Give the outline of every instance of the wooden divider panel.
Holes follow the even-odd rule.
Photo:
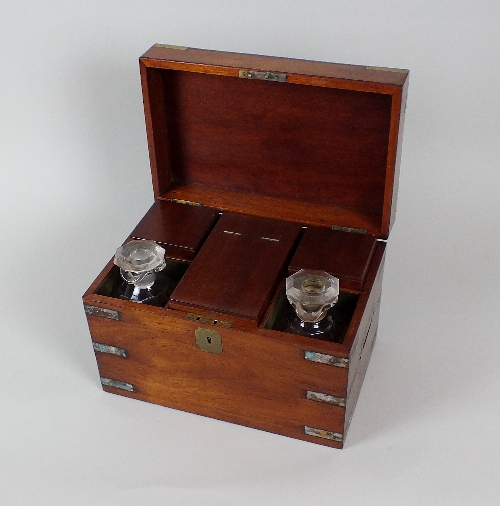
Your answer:
[[[258,323],[263,313],[281,274],[285,269],[292,250],[301,231],[301,225],[267,219],[230,213],[225,213],[219,220],[185,275],[171,296],[169,307],[179,309],[194,307],[210,311],[214,311],[252,320]]]

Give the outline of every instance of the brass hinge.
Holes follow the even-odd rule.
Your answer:
[[[241,78],[261,80],[277,82],[285,82],[287,77],[285,73],[281,73],[266,71],[257,71],[241,69],[239,71],[239,77]]]
[[[368,231],[367,230],[354,228],[341,226],[336,225],[332,225],[332,227],[331,227],[333,230],[342,231],[346,232],[359,234],[364,235],[368,235]]]
[[[154,44],[154,47],[167,49],[186,50],[188,49],[188,47],[175,45],[161,44]]]
[[[195,206],[203,206],[203,204],[196,202],[181,199],[177,199],[173,198],[169,200],[174,203],[190,205]]]
[[[408,70],[406,69],[391,68],[385,67],[369,66],[364,67],[368,70],[373,70],[384,71],[400,73],[408,73]]]

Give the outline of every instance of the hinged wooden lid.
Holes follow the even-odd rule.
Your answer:
[[[145,113],[154,189],[156,199],[186,200],[229,211],[314,225],[345,227],[363,230],[379,238],[387,238],[394,218],[404,107],[409,71],[335,64],[155,45],[140,58]]]

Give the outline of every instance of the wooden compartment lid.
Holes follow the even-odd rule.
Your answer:
[[[235,212],[326,227],[337,226],[364,230],[377,237],[387,238],[394,218],[404,109],[409,71],[335,64],[155,45],[140,58],[145,113],[154,189],[156,199],[180,199]]]
[[[221,313],[251,320],[258,325],[276,286],[285,269],[287,261],[301,231],[301,225],[240,214],[224,213],[218,221],[188,270],[172,294],[169,304],[170,308],[182,310],[189,308]]]
[[[157,200],[132,232],[130,236],[136,239],[144,239],[156,241],[165,248],[167,257],[183,260],[192,260],[218,217],[218,211],[200,206],[193,206],[162,200]]]

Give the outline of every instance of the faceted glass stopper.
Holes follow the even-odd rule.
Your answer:
[[[302,322],[311,323],[316,323],[322,320],[326,315],[329,309],[334,306],[338,300],[339,290],[339,279],[333,276],[324,271],[312,270],[301,270],[286,279],[286,293],[288,300],[295,310],[297,315]]]
[[[128,284],[132,284],[141,289],[150,288],[153,284],[156,278],[156,273],[164,269],[166,265],[164,258],[165,250],[154,241],[146,240],[133,240],[117,249],[114,259],[114,263],[120,268],[120,273],[122,277]]]

